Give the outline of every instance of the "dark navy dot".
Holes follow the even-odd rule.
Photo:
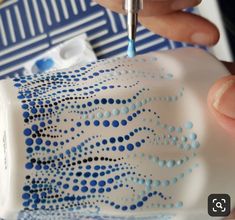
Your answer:
[[[134,149],[134,148],[133,144],[128,144],[127,147],[128,150],[131,151]]]
[[[97,120],[95,120],[94,123],[95,126],[99,126],[100,124],[101,123]]]
[[[105,127],[109,127],[110,126],[110,122],[108,120],[104,120],[106,121],[103,121],[103,124]]]
[[[121,137],[118,137],[118,141],[121,142],[125,141],[124,140],[123,137],[119,136]]]
[[[101,180],[100,182],[99,180],[99,186],[101,186],[101,187],[106,185],[105,181]]]
[[[79,187],[77,186],[73,186],[72,190],[73,188],[73,191],[78,191],[79,189]]]
[[[94,102],[95,104],[99,104],[99,100],[97,99],[95,99]]]
[[[132,116],[128,116],[127,120],[128,118],[128,121],[132,121],[133,120]]]
[[[22,196],[22,198],[26,200],[30,198],[30,194],[28,193],[24,193]]]
[[[122,120],[121,123],[124,127],[125,126],[127,125],[127,121],[126,120]]]
[[[109,104],[113,104],[114,103],[114,99],[111,98],[108,100]]]
[[[91,186],[96,186],[97,185],[97,181],[96,180],[92,180],[90,183]]]
[[[89,126],[90,125],[90,121],[86,120],[85,123],[86,126]]]
[[[110,138],[110,143],[115,143],[116,141],[114,137]]]
[[[114,127],[118,127],[119,126],[119,122],[116,120],[115,119],[112,123],[113,128]]]
[[[102,100],[101,98],[101,103],[104,104],[108,103],[107,102],[107,99],[103,98]]]
[[[82,193],[83,192],[87,192],[88,191],[88,187],[84,186],[81,188]]]
[[[123,152],[125,149],[126,148],[122,145],[119,146],[119,151]]]
[[[79,122],[77,122],[77,127],[80,127],[81,125],[81,123]]]
[[[130,208],[131,210],[135,210],[136,209],[136,205],[131,205]]]

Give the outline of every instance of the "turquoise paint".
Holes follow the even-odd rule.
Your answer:
[[[127,53],[128,57],[132,58],[136,56],[136,52],[135,43],[134,41],[129,39]]]

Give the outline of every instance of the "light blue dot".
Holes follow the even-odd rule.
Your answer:
[[[108,118],[112,115],[111,114],[109,111],[105,111],[107,112],[104,112],[104,116],[107,118]]]
[[[193,123],[192,122],[189,122],[185,123],[184,127],[187,129],[192,129],[193,127]]]
[[[133,103],[130,107],[131,110],[135,110],[136,109],[136,105],[134,104]]]
[[[166,186],[170,185],[170,181],[168,180],[163,180],[162,183],[163,186]]]
[[[179,201],[181,202],[177,202],[175,205],[176,208],[181,208],[183,206],[183,202]]]
[[[183,129],[180,127],[179,127],[175,130],[179,133],[182,133]]]
[[[190,139],[192,140],[196,140],[197,138],[197,134],[193,133],[192,132],[189,136]]]
[[[120,114],[120,113],[119,109],[113,109],[112,114],[116,116]]]
[[[195,149],[200,147],[200,143],[198,141],[193,141],[195,142],[192,142],[191,146],[193,146],[191,147]]]
[[[154,183],[153,183],[155,187],[156,187],[160,186],[161,182],[158,180],[154,180]]]
[[[129,108],[127,107],[123,107],[121,110],[122,115],[123,114],[127,114],[129,112]]]
[[[103,119],[103,113],[99,112],[97,113],[97,117],[101,119],[102,117]]]
[[[183,136],[181,138],[182,143],[183,142],[187,142],[187,137]]]
[[[160,167],[164,167],[166,163],[166,161],[164,160],[160,160],[159,162],[158,160],[158,164]]]
[[[174,161],[176,160],[169,160],[167,163],[167,167],[170,168],[174,167],[176,162]]]

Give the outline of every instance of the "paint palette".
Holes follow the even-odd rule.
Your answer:
[[[104,219],[111,215],[115,219],[122,219],[128,216],[150,219],[187,219],[188,215],[193,216],[196,209],[198,218],[199,214],[207,217],[207,198],[209,194],[220,192],[234,195],[235,179],[230,178],[235,166],[234,155],[234,141],[216,124],[208,113],[206,103],[208,90],[213,82],[228,72],[222,64],[202,50],[196,49],[182,49],[173,51],[154,53],[133,58],[116,58],[97,61],[82,67],[75,67],[54,72],[5,80],[0,82],[1,118],[2,123],[0,135],[3,142],[0,154],[0,186],[0,212],[3,217],[13,217],[15,212],[18,219],[38,219],[47,216],[57,219],[75,218],[75,216],[86,219]]]

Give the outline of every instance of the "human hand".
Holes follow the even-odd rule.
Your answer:
[[[204,18],[197,15],[192,14],[182,11],[184,9],[189,7],[193,7],[200,4],[201,0],[144,0],[144,9],[140,13],[139,20],[141,24],[155,33],[173,40],[203,45],[211,45],[216,44],[219,39],[219,32],[216,26]],[[123,0],[96,0],[97,3],[114,11],[121,13],[125,13],[122,8]]]
[[[174,40],[205,45],[212,45],[218,42],[219,36],[219,32],[215,25],[202,17],[181,11],[185,8],[192,7],[200,4],[201,0],[144,0],[144,10],[140,12],[140,22],[146,27],[156,33]],[[228,76],[217,81],[211,89],[208,96],[208,102],[209,108],[220,125],[235,136],[235,76]],[[122,6],[123,0],[95,0],[99,3],[104,6],[109,8],[114,11],[124,13]],[[235,74],[235,63],[224,63],[230,72]]]

